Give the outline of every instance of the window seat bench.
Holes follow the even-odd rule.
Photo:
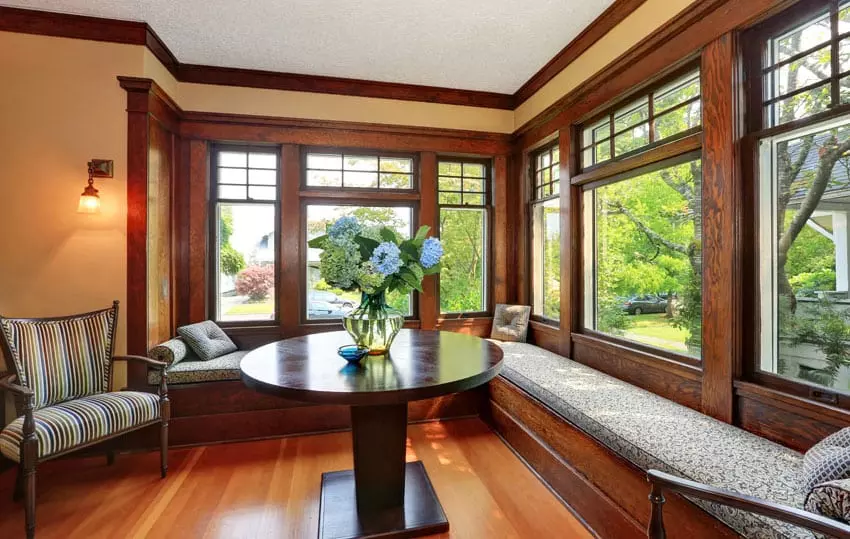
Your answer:
[[[148,354],[151,358],[165,362],[169,365],[167,369],[167,381],[169,385],[216,381],[240,380],[240,371],[239,366],[242,359],[248,352],[243,350],[236,351],[214,359],[205,361],[199,359],[179,336],[161,344],[151,349]],[[158,385],[160,381],[160,371],[149,368],[147,376],[149,385]]]
[[[530,344],[497,342],[505,352],[504,366],[500,376],[526,392],[605,447],[644,471],[655,469],[698,482],[802,509],[805,495],[801,486],[802,454],[710,417],[551,352]],[[812,538],[816,535],[805,529],[730,507],[697,500],[691,501],[745,537],[762,538]],[[651,505],[646,500],[645,506],[647,516]]]

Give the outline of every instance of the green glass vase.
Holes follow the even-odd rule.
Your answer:
[[[384,292],[371,295],[362,294],[361,304],[355,309],[343,317],[343,324],[346,330],[352,337],[356,344],[369,348],[369,355],[382,355],[388,352],[393,341],[403,324],[405,315],[387,304]]]

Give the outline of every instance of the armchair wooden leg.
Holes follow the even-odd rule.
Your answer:
[[[23,483],[25,502],[25,512],[26,534],[27,539],[32,539],[35,535],[35,522],[36,514],[35,510],[36,502],[36,463],[34,461],[26,462],[23,466]]]
[[[163,420],[161,427],[161,477],[166,478],[168,467],[168,420]]]
[[[22,500],[24,496],[24,478],[23,465],[19,464],[17,467],[16,480],[14,489],[13,494],[13,502],[18,502]]]

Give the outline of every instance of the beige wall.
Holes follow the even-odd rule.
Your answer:
[[[117,84],[116,75],[141,75],[141,51],[139,47],[0,32],[0,223],[0,313],[9,316],[35,317],[70,314],[109,306],[114,298],[124,302],[126,294],[126,157],[127,137],[126,94]],[[115,178],[96,182],[103,203],[100,215],[76,214],[77,202],[87,180],[87,162],[91,157],[115,160]],[[116,350],[125,351],[126,317],[121,316]],[[122,365],[115,380],[122,385],[126,377]]]
[[[558,100],[578,87],[585,81],[604,68],[690,5],[701,0],[648,0],[593,45],[582,55],[569,65],[515,110],[515,129],[519,128]]]

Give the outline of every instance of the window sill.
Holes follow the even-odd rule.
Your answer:
[[[702,368],[690,362],[697,362],[691,358],[681,357],[669,357],[632,346],[633,343],[625,342],[595,334],[572,333],[572,338],[575,343],[584,345],[590,348],[606,352],[614,352],[624,359],[677,374],[694,381],[702,381]]]

